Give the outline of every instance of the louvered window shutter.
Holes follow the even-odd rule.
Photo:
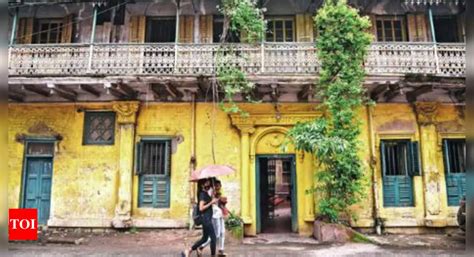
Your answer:
[[[140,192],[139,207],[153,207],[155,200],[156,194],[154,193],[155,191],[155,177],[150,175],[143,175],[141,176],[140,177]]]
[[[384,141],[380,141],[380,148],[381,170],[382,176],[384,176],[385,178],[386,172],[386,164],[385,143]]]
[[[443,155],[444,163],[445,173],[446,175],[450,173],[449,156],[448,141],[445,139],[442,140],[443,150]]]
[[[132,16],[130,17],[129,38],[129,42],[134,43],[141,43],[145,42],[145,38],[146,20],[146,16]]]
[[[74,17],[73,15],[69,15],[63,18],[62,26],[61,39],[61,43],[71,43],[72,39],[73,31],[73,23]]]
[[[31,44],[32,42],[33,34],[33,30],[34,18],[21,18],[19,20],[16,38],[16,43],[19,44]]]
[[[300,42],[312,42],[313,38],[314,26],[311,14],[297,14],[296,17],[296,29],[297,41]]]
[[[136,142],[135,157],[135,173],[136,175],[140,175],[142,171],[142,154],[143,144],[142,142],[138,142],[137,144]]]
[[[428,31],[429,31],[427,27],[426,16],[425,14],[407,14],[408,30],[409,41],[412,42],[424,42],[429,41],[428,35]]]
[[[397,178],[397,182],[398,186],[397,188],[398,194],[398,202],[397,206],[400,207],[405,207],[414,206],[413,197],[413,181],[412,177],[406,176],[401,176]]]
[[[182,15],[181,17],[180,15],[179,34],[179,42],[182,43],[193,43],[194,31],[194,16],[188,15]]]
[[[420,164],[419,151],[419,143],[416,141],[412,142],[411,141],[409,147],[410,151],[410,159],[409,157],[410,162],[409,175],[412,176],[421,176]]]
[[[377,34],[376,19],[375,15],[369,15],[369,17],[371,24],[370,32],[373,36],[373,40],[374,42],[378,41],[377,38]]]
[[[200,43],[212,43],[213,39],[213,16],[211,15],[203,15],[201,16],[200,17],[199,26],[200,32],[199,30],[200,38]]]

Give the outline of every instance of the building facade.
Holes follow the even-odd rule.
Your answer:
[[[312,18],[323,1],[261,1],[268,27],[265,41],[257,44],[242,42],[240,33],[231,33],[226,40],[233,47],[231,63],[245,71],[257,86],[255,94],[261,103],[245,103],[242,96],[235,97],[240,107],[249,113],[248,117],[222,112],[212,100],[216,53],[219,49],[224,20],[217,9],[218,0],[117,1],[58,1],[54,4],[25,1],[10,4],[11,43],[9,47],[9,180],[8,187],[10,208],[38,208],[40,223],[53,227],[80,227],[121,228],[125,227],[170,228],[189,226],[190,207],[197,189],[188,180],[192,170],[213,163],[232,165],[238,172],[221,178],[230,207],[244,219],[246,235],[254,235],[260,232],[274,205],[265,196],[270,189],[271,160],[280,163],[276,176],[282,181],[285,173],[285,194],[291,202],[291,231],[310,235],[317,210],[318,194],[308,193],[315,183],[314,177],[317,167],[311,154],[294,150],[291,144],[284,150],[285,132],[298,122],[311,120],[321,115],[313,87],[318,77],[318,62],[315,54],[318,31],[314,28]],[[389,230],[418,230],[456,226],[457,205],[465,192],[465,134],[464,130],[465,58],[464,6],[462,1],[408,1],[349,1],[364,14],[371,18],[374,37],[365,66],[367,76],[364,84],[369,95],[378,104],[358,110],[362,126],[360,154],[366,171],[367,193],[363,202],[352,207],[356,216],[350,220],[352,227],[370,229],[380,225]]]

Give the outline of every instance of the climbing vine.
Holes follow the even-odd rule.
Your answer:
[[[332,222],[339,222],[341,213],[350,214],[348,207],[360,201],[364,189],[362,161],[358,155],[359,148],[360,122],[357,118],[358,111],[365,101],[365,91],[362,84],[365,76],[363,63],[372,36],[368,33],[370,23],[367,17],[361,17],[355,9],[347,5],[346,0],[327,0],[319,11],[315,18],[315,25],[320,33],[317,42],[317,56],[320,63],[320,77],[316,89],[322,102],[320,107],[325,115],[310,122],[300,123],[290,130],[288,135],[297,149],[312,153],[317,159],[319,163],[316,177],[318,185],[315,189],[323,195],[317,206],[322,217],[328,218]]]
[[[255,88],[255,84],[249,81],[246,74],[241,68],[236,66],[234,58],[246,58],[242,56],[230,45],[225,44],[228,33],[240,33],[242,41],[252,44],[262,41],[266,29],[266,25],[263,16],[262,9],[258,8],[255,1],[249,0],[222,0],[222,5],[217,7],[224,16],[224,24],[223,33],[221,36],[221,45],[216,56],[216,75],[219,88],[223,93],[223,98],[220,102],[219,106],[224,112],[236,113],[240,112],[243,116],[248,114],[241,110],[234,101],[235,94],[241,94],[246,101],[253,102],[252,96]]]

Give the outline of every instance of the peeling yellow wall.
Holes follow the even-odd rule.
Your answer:
[[[84,104],[79,105],[67,104],[10,104],[9,109],[9,168],[8,199],[10,208],[19,208],[24,149],[23,144],[15,140],[17,135],[44,136],[59,134],[64,138],[57,144],[54,160],[50,224],[58,226],[94,226],[109,227],[116,208],[118,185],[119,153],[118,132],[115,145],[82,145],[84,112],[78,112],[79,108],[112,110],[111,104]],[[170,227],[185,226],[188,221],[190,184],[188,180],[191,155],[192,103],[141,103],[137,117],[135,141],[147,136],[168,136],[181,138],[172,155],[171,186],[171,207],[166,209],[138,208],[138,177],[133,174],[133,188],[129,190],[132,195],[132,217],[136,226],[151,227]],[[249,159],[249,199],[242,199],[241,160],[241,131],[233,125],[230,116],[207,103],[198,103],[195,110],[196,120],[196,159],[198,168],[213,163],[211,143],[214,139],[216,164],[229,164],[236,168],[237,173],[221,178],[225,193],[229,199],[228,209],[241,213],[242,203],[249,205],[250,224],[245,228],[248,234],[255,234],[255,209],[254,160]],[[380,216],[386,220],[386,227],[426,226],[425,182],[422,177],[416,177],[414,183],[415,207],[395,208],[384,208],[379,156],[379,141],[384,138],[407,138],[420,141],[420,129],[414,109],[409,104],[378,104],[373,109],[373,134],[376,162],[374,167],[377,182],[378,206]],[[267,125],[257,125],[249,138],[250,154],[285,153],[295,154],[297,165],[298,197],[298,223],[302,234],[311,234],[312,219],[317,212],[314,208],[313,197],[304,193],[311,185],[315,170],[311,156],[299,153],[290,147],[286,153],[273,144],[281,132],[262,133],[272,126],[285,129],[291,126]],[[360,115],[362,123],[360,153],[366,172],[366,196],[361,203],[352,207],[356,215],[352,225],[360,227],[373,227],[374,198],[372,188],[372,171],[370,167],[370,134],[367,109],[361,108]],[[442,137],[463,137],[464,122],[459,109],[451,105],[441,105],[438,110],[435,135],[428,137],[439,142]],[[440,212],[436,218],[444,219],[447,225],[455,225],[454,215],[456,208],[447,206],[445,181],[441,149],[430,149],[437,155],[434,164],[439,172],[439,186]],[[288,113],[316,113],[313,104],[280,104],[280,111]],[[241,104],[242,108],[254,113],[268,114],[273,117],[276,111],[271,104]]]
[[[82,145],[82,137],[84,112],[78,112],[76,106],[59,104],[53,105],[30,104],[26,105],[12,105],[9,109],[9,131],[8,135],[9,163],[8,203],[10,208],[20,208],[20,197],[24,150],[24,144],[15,140],[17,135],[24,134],[31,136],[51,136],[55,134],[61,135],[63,139],[57,143],[56,150],[54,154],[51,199],[51,212],[52,222],[58,225],[73,225],[108,226],[107,220],[113,216],[118,165],[117,145]],[[108,106],[90,105],[96,108],[108,108]]]

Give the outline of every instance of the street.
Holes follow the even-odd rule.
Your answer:
[[[225,245],[228,256],[318,256],[460,256],[468,256],[463,252],[464,244],[461,238],[439,234],[434,235],[389,235],[378,239],[383,244],[354,243],[325,245],[308,238],[294,238],[288,237],[288,241],[282,237],[246,238],[242,244],[231,241]],[[142,231],[134,233],[119,233],[115,232],[109,233],[71,234],[54,235],[55,237],[74,238],[79,238],[83,239],[80,244],[56,244],[36,242],[18,243],[10,243],[9,250],[9,256],[151,256],[178,256],[185,246],[189,246],[200,236],[199,231],[175,230],[155,230],[151,231]],[[210,256],[209,248],[206,248],[203,256]]]

